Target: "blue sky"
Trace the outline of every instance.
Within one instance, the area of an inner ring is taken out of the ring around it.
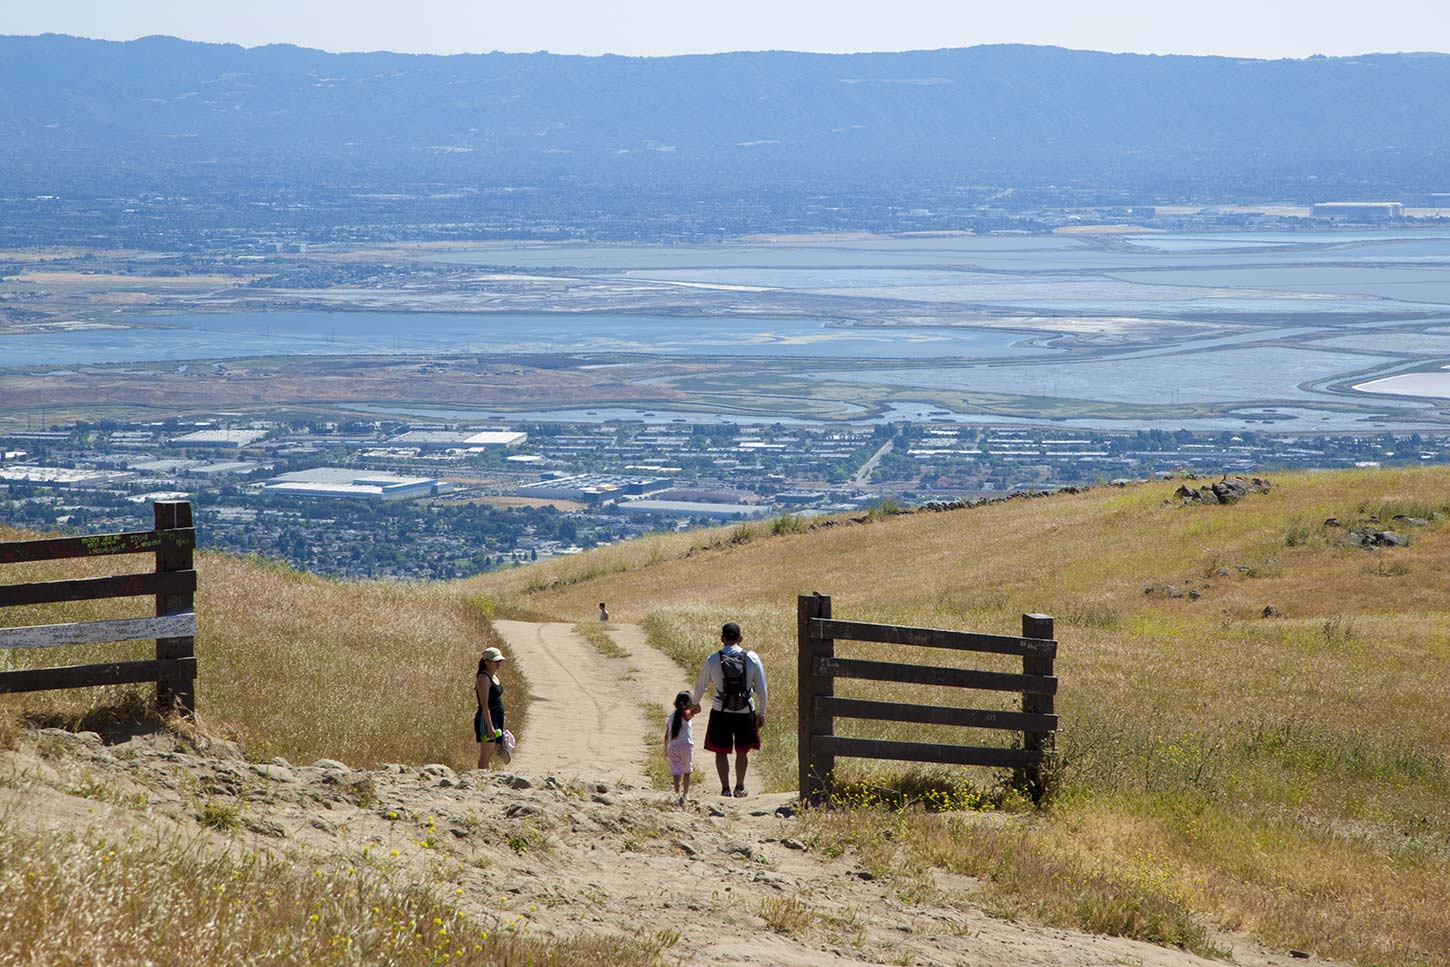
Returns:
[[[739,50],[788,49],[833,52],[953,47],[985,43],[1032,43],[1115,51],[1279,57],[1413,50],[1450,51],[1450,0],[1005,0],[568,0],[243,0],[0,0],[0,34],[56,32],[122,40],[157,33],[199,40],[253,45],[281,42],[332,50],[387,50],[439,53],[548,50],[560,53],[651,55]]]

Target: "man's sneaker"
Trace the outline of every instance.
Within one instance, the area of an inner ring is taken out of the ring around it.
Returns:
[[[733,792],[733,798],[744,798],[748,796],[748,790],[743,786],[737,786]]]
[[[732,798],[732,792],[729,787],[722,787],[721,796],[725,798]]]

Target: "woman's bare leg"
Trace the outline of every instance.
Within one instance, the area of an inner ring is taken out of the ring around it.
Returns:
[[[478,769],[485,770],[491,768],[491,764],[497,747],[495,742],[490,741],[485,741],[480,743],[480,747],[478,763]]]

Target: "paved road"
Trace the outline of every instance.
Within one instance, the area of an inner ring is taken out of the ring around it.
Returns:
[[[870,476],[884,455],[892,451],[894,440],[888,440],[858,471],[853,479],[853,483],[859,487],[869,483]]]

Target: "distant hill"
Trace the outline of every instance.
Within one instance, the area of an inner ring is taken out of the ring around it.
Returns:
[[[335,54],[289,46],[246,48],[153,37],[122,43],[47,35],[0,38],[0,153],[6,192],[60,193],[231,191],[270,186],[462,186],[571,183],[645,191],[788,191],[823,194],[925,184],[946,191],[974,186],[1058,185],[1122,189],[1142,196],[1297,197],[1441,189],[1450,148],[1450,55],[1407,54],[1269,61],[1208,57],[1125,55],[1017,45],[850,55],[769,52],[651,58],[503,54],[428,56],[387,53]]]

